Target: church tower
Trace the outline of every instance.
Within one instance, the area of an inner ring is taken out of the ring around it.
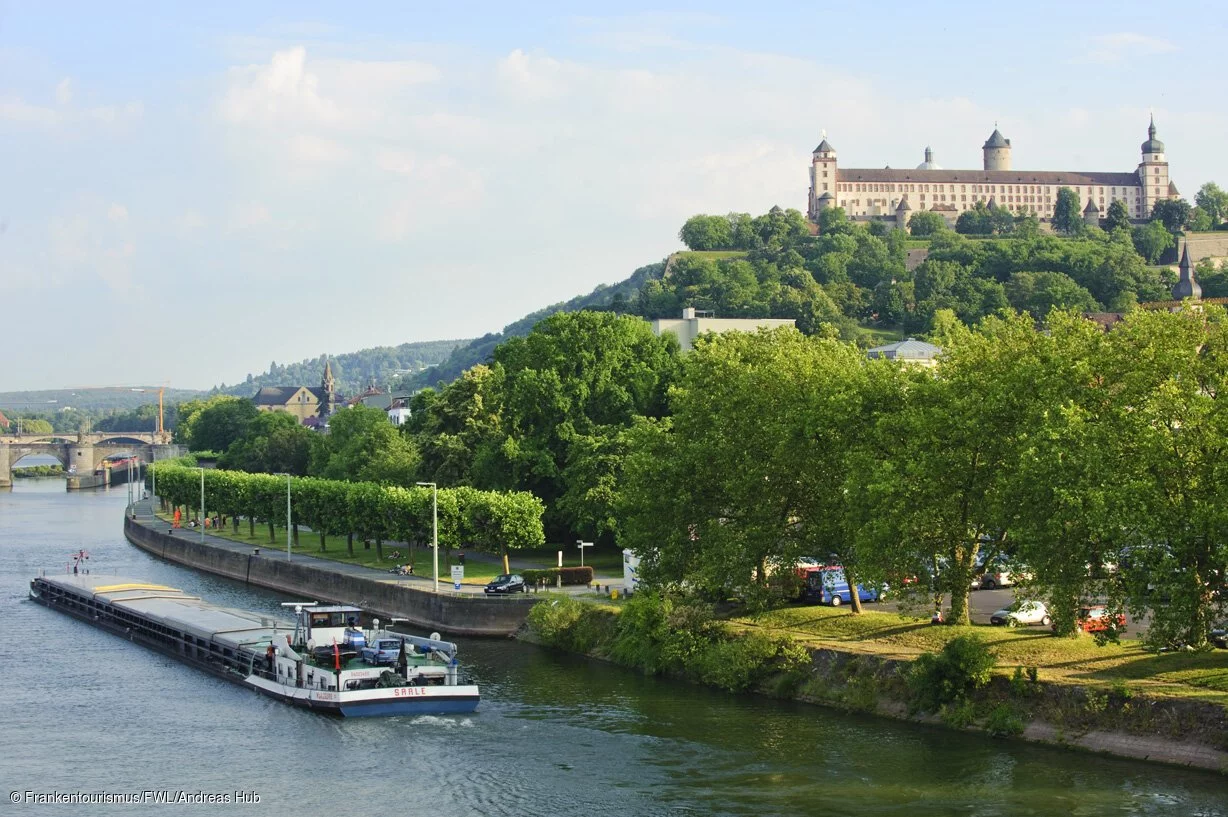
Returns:
[[[1166,159],[1164,143],[1156,138],[1156,128],[1153,115],[1148,130],[1148,140],[1141,145],[1142,159],[1137,171],[1141,188],[1141,211],[1131,215],[1137,219],[1148,219],[1156,202],[1170,198],[1169,191],[1170,184],[1168,163]]]
[[[321,405],[322,413],[326,416],[331,415],[335,409],[335,381],[331,369],[331,363],[326,357],[326,362],[321,384],[324,394],[325,399],[321,401]]]
[[[1179,266],[1180,277],[1178,282],[1173,286],[1172,293],[1174,300],[1179,300],[1191,299],[1196,301],[1200,299],[1202,294],[1202,289],[1195,279],[1193,265],[1190,258],[1187,241],[1184,247]]]
[[[840,205],[836,196],[837,168],[836,150],[827,141],[824,133],[821,143],[815,148],[812,157],[809,216],[812,221],[817,221],[819,210]]]
[[[983,146],[983,169],[987,171],[1011,171],[1011,147],[1010,140],[1004,137],[995,126],[995,129]]]

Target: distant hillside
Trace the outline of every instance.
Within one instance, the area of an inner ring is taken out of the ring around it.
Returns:
[[[158,400],[158,387],[133,387],[140,390],[113,388],[104,389],[50,390],[0,392],[0,410],[13,413],[36,414],[53,414],[68,408],[84,412],[105,413],[134,409],[142,405],[156,404]],[[172,404],[193,399],[204,393],[196,390],[166,388],[164,396],[165,404]]]
[[[232,385],[221,384],[215,391],[249,398],[258,389],[265,386],[290,385],[319,385],[326,357],[331,363],[331,369],[340,393],[346,395],[358,393],[372,383],[384,388],[403,377],[419,372],[443,361],[458,347],[471,342],[464,339],[407,343],[395,346],[372,347],[354,352],[305,359],[300,362],[282,365],[274,361],[266,372],[256,375],[249,374],[245,381]]]
[[[555,313],[585,310],[621,310],[623,304],[633,303],[643,285],[649,280],[661,279],[666,263],[660,262],[637,269],[627,280],[611,285],[601,285],[588,294],[538,310],[507,326],[499,333],[491,333],[458,346],[440,363],[419,373],[405,377],[399,383],[404,388],[421,388],[455,380],[462,372],[476,364],[487,362],[492,358],[494,348],[509,338],[526,336],[537,323]]]

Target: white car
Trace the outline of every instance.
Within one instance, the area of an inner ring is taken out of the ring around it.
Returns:
[[[1043,602],[1035,600],[1026,600],[1014,603],[1010,607],[1001,609],[993,613],[990,619],[991,624],[1011,627],[1036,625],[1047,626],[1051,625],[1051,618]]]

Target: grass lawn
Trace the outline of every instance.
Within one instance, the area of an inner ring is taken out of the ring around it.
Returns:
[[[294,547],[295,552],[319,558],[369,567],[380,570],[391,570],[399,565],[412,563],[417,577],[433,578],[433,555],[430,546],[411,548],[400,544],[384,543],[382,561],[373,542],[366,548],[357,536],[354,541],[354,556],[349,555],[346,536],[325,536],[326,549],[321,552],[319,534],[300,529],[298,545]],[[229,523],[224,529],[208,529],[209,534],[247,545],[273,551],[284,551],[286,544],[286,528],[274,525],[273,542],[269,537],[267,523],[256,523],[254,536],[249,536],[247,520],[240,520],[238,534]],[[564,566],[579,566],[579,550],[573,544],[569,546],[551,546],[539,549],[511,551],[509,557],[518,564],[524,559],[531,567],[548,568],[557,566],[557,552],[563,550]],[[496,556],[460,550],[467,554],[464,584],[484,584],[503,572],[501,560]],[[617,548],[585,548],[585,564],[592,565],[599,574],[622,574],[622,553]],[[440,579],[450,581],[450,566],[456,562],[457,552],[440,549]],[[170,525],[171,515],[158,512],[157,516]],[[400,558],[390,558],[393,552],[400,552]]]
[[[722,260],[746,257],[747,251],[734,250],[728,251],[689,251],[676,252],[677,257],[692,257],[709,260]]]
[[[749,630],[762,629],[789,636],[811,647],[826,647],[843,651],[869,653],[889,658],[911,659],[925,652],[937,652],[952,637],[972,633],[984,639],[998,654],[998,672],[1009,675],[1017,666],[1038,667],[1042,681],[1109,688],[1123,682],[1136,693],[1159,696],[1196,698],[1228,706],[1228,651],[1151,654],[1134,641],[1098,646],[1089,635],[1070,639],[1053,637],[1046,628],[1013,629],[988,626],[937,626],[893,613],[873,611],[872,606],[860,616],[851,615],[845,607],[797,606],[731,620],[733,626]]]

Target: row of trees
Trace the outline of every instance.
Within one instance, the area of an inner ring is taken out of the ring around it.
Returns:
[[[1040,329],[1029,316],[998,315],[973,332],[946,316],[946,350],[935,370],[867,360],[850,345],[789,330],[706,337],[686,360],[670,398],[670,418],[638,422],[629,434],[621,508],[623,542],[643,556],[642,574],[653,582],[770,603],[791,591],[786,578],[799,557],[836,554],[856,581],[886,583],[931,605],[949,591],[953,620],[966,623],[969,585],[980,556],[1004,551],[1033,574],[1031,591],[1049,600],[1059,629],[1071,633],[1079,602],[1104,599],[1114,608],[1152,616],[1147,637],[1155,644],[1204,643],[1209,625],[1228,605],[1228,414],[1221,399],[1228,384],[1228,323],[1222,310],[1136,313],[1109,334],[1074,314],[1054,312]]]
[[[320,551],[326,548],[326,535],[346,535],[349,554],[353,555],[355,537],[365,543],[374,542],[381,560],[383,541],[402,541],[411,545],[431,543],[433,531],[433,490],[420,487],[408,488],[370,483],[310,478],[289,478],[294,540],[298,541],[298,525],[305,525],[318,534]],[[506,563],[508,551],[544,545],[541,501],[527,492],[490,492],[461,487],[438,490],[438,535],[441,549],[468,548],[502,555]],[[247,519],[251,536],[258,519],[268,524],[270,543],[274,544],[274,524],[287,525],[287,477],[273,475],[191,468],[171,462],[151,465],[150,484],[156,479],[158,494],[165,505],[185,507],[190,513],[199,512],[203,473],[205,513],[229,517],[237,532],[241,516]]]

